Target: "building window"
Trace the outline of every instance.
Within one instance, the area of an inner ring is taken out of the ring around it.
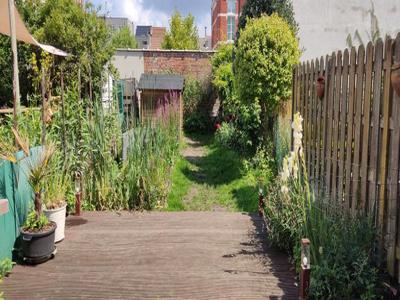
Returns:
[[[236,0],[228,0],[228,10],[227,12],[232,14],[236,14]]]
[[[233,16],[228,16],[227,25],[227,37],[228,41],[232,41],[234,40],[235,30],[235,17]]]

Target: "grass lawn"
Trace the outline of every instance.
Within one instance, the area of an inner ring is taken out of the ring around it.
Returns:
[[[246,171],[243,165],[244,159],[235,152],[229,149],[224,148],[214,142],[213,136],[190,136],[187,143],[182,151],[182,155],[178,160],[172,175],[172,189],[168,199],[168,206],[165,210],[172,211],[202,211],[223,210],[232,211],[255,212],[258,208],[258,193],[255,186],[255,180],[253,176]]]

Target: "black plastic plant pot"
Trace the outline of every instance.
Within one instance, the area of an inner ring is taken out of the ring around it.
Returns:
[[[44,262],[50,259],[54,256],[55,252],[55,232],[57,225],[53,222],[51,222],[52,228],[44,232],[37,233],[27,232],[21,229],[21,236],[23,256],[24,261],[31,264],[39,264]]]

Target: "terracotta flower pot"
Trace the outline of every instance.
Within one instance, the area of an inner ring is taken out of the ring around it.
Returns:
[[[324,97],[325,87],[325,77],[323,76],[319,76],[317,80],[316,85],[317,95],[319,99],[322,99]]]
[[[398,96],[400,97],[400,63],[399,63],[392,65],[391,80],[392,86]]]

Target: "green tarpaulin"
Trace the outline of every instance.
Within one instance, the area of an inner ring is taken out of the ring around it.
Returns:
[[[24,158],[23,153],[18,153],[17,156],[20,160],[14,164],[4,160],[0,160],[0,199],[8,199],[9,203],[9,211],[6,215],[0,216],[0,260],[7,258],[12,258],[12,253],[15,242],[19,235],[19,227],[25,220],[30,208],[33,203],[33,193],[28,182],[28,171],[29,164],[34,163],[39,159],[42,147],[31,148],[31,154],[29,158]]]

